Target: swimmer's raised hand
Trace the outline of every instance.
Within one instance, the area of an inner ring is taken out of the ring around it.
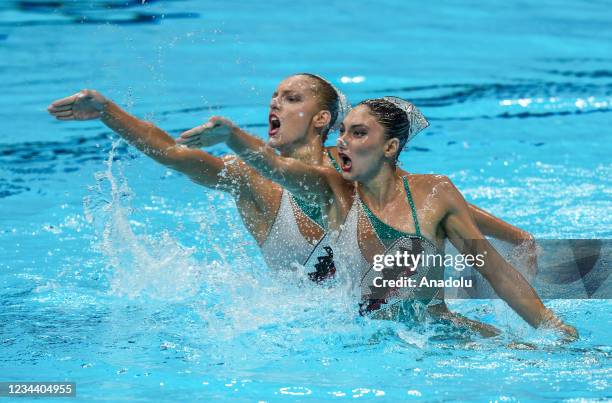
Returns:
[[[193,148],[206,147],[225,142],[237,127],[228,119],[216,116],[211,118],[207,123],[186,131],[182,133],[176,141],[178,143]]]
[[[75,94],[55,101],[47,108],[48,112],[59,120],[90,120],[100,118],[108,102],[108,100],[98,92],[94,90],[85,89]]]

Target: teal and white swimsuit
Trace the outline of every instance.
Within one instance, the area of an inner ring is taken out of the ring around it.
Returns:
[[[314,205],[302,199],[283,188],[280,205],[275,219],[264,242],[261,247],[262,253],[269,268],[273,270],[279,270],[290,268],[295,265],[304,265],[317,245],[321,246],[318,241],[314,243],[309,242],[300,231],[296,215],[303,215],[315,223],[324,231],[324,224],[320,206]],[[309,273],[312,280],[319,282],[334,272],[315,275],[314,273]],[[328,150],[329,156],[336,169],[340,169]]]
[[[367,205],[357,196],[337,237],[334,250],[337,257],[337,263],[340,269],[350,271],[353,276],[360,275],[362,280],[361,285],[362,302],[361,307],[361,314],[367,314],[377,311],[375,315],[391,319],[401,319],[407,316],[414,317],[415,313],[424,312],[424,308],[435,303],[439,303],[444,294],[444,287],[420,287],[396,289],[375,290],[370,287],[366,279],[370,276],[379,275],[387,279],[400,278],[392,276],[411,277],[418,285],[424,276],[429,280],[435,280],[444,279],[444,267],[441,259],[431,259],[434,263],[422,261],[413,271],[392,269],[386,272],[376,273],[372,270],[372,266],[364,257],[358,242],[358,230],[359,217],[361,212],[366,216],[376,236],[385,250],[384,254],[393,255],[397,252],[406,252],[412,255],[441,256],[440,252],[435,244],[421,234],[416,211],[410,190],[407,178],[403,177],[403,182],[415,226],[415,233],[406,233],[398,230],[388,225],[374,215]]]
[[[294,265],[302,265],[307,260],[316,244],[310,242],[304,237],[300,231],[296,215],[300,212],[306,217],[316,223],[323,229],[320,207],[312,206],[298,198],[285,189],[282,192],[280,205],[275,219],[261,248],[264,259],[270,269],[275,270],[291,269]]]

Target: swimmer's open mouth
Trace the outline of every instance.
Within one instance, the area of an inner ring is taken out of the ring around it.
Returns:
[[[274,114],[270,114],[269,117],[269,136],[275,136],[278,132],[280,128],[281,124],[281,122],[279,118]]]
[[[345,154],[341,152],[338,152],[338,154],[340,162],[340,168],[345,172],[350,172],[350,171],[352,167],[352,160]]]

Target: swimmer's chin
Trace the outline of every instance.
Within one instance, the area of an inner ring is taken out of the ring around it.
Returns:
[[[351,177],[350,173],[342,171],[341,172],[341,176],[342,174],[343,179],[347,180],[352,181],[352,177]]]
[[[353,182],[358,181],[358,179],[351,170],[347,171],[343,170],[342,169],[340,173],[345,180]]]

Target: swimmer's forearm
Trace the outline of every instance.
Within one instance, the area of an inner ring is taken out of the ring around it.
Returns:
[[[546,308],[533,288],[518,271],[505,261],[493,247],[485,239],[477,241],[487,245],[483,250],[475,251],[477,255],[482,253],[485,257],[485,265],[479,270],[491,285],[497,294],[501,298],[530,325],[536,328],[540,327],[546,319],[548,314]]]
[[[513,266],[506,262],[486,240],[482,240],[485,246],[482,250],[473,252],[480,253],[486,253],[485,263],[484,267],[480,269],[481,274],[487,279],[497,294],[516,312],[528,323],[535,328],[547,328],[556,329],[563,332],[566,339],[570,341],[576,339],[578,336],[576,329],[563,323],[550,309],[546,308],[534,289],[518,271]]]
[[[176,145],[175,140],[165,132],[151,123],[139,119],[129,114],[123,110],[117,105],[111,101],[107,101],[102,112],[101,119],[103,123],[148,156],[149,156],[164,164],[169,150]]]
[[[473,222],[469,223],[469,215],[466,208],[463,218],[457,218],[454,214],[449,218],[447,230],[451,237],[451,241],[464,255],[481,256],[484,263],[478,270],[492,286],[497,295],[501,298],[531,326],[538,328],[546,318],[547,310],[535,291],[520,273],[502,257],[482,235]]]
[[[243,153],[247,154],[250,153],[255,153],[262,152],[266,147],[266,143],[262,139],[243,130],[237,127],[234,127],[229,136],[226,142],[227,145],[238,154]]]
[[[231,149],[244,161],[264,176],[274,181],[282,180],[281,175],[278,175],[278,170],[281,157],[277,155],[273,150],[267,148],[264,142],[260,139],[244,131],[235,126],[231,131],[226,141],[226,145]]]
[[[533,238],[530,233],[508,223],[473,204],[468,204],[470,212],[481,232],[486,236],[488,236],[517,245],[527,241],[533,241]]]
[[[295,194],[306,197],[324,195],[328,195],[331,190],[324,176],[317,167],[307,164],[296,159],[283,157],[277,154],[272,148],[267,146],[259,139],[245,132],[235,126],[225,143],[248,164],[265,177],[288,189]]]
[[[526,258],[524,263],[527,271],[533,277],[537,272],[537,250],[534,237],[528,232],[523,230],[508,223],[480,208],[472,204],[468,204],[469,210],[480,231],[486,236],[492,237],[509,243],[520,248],[519,253]]]
[[[235,126],[230,131],[226,140],[226,145],[241,157],[251,157],[254,161],[256,156],[260,155],[263,157],[265,147],[265,143],[260,139],[250,134]],[[266,163],[271,166],[273,163],[273,158],[267,158]]]
[[[139,119],[127,113],[110,100],[106,102],[101,117],[102,122],[149,157],[166,166],[187,175],[190,179],[199,184],[209,187],[216,187],[219,183],[219,176],[223,171],[225,164],[222,160],[198,149],[191,149],[178,145],[174,139],[167,133],[151,123]]]

